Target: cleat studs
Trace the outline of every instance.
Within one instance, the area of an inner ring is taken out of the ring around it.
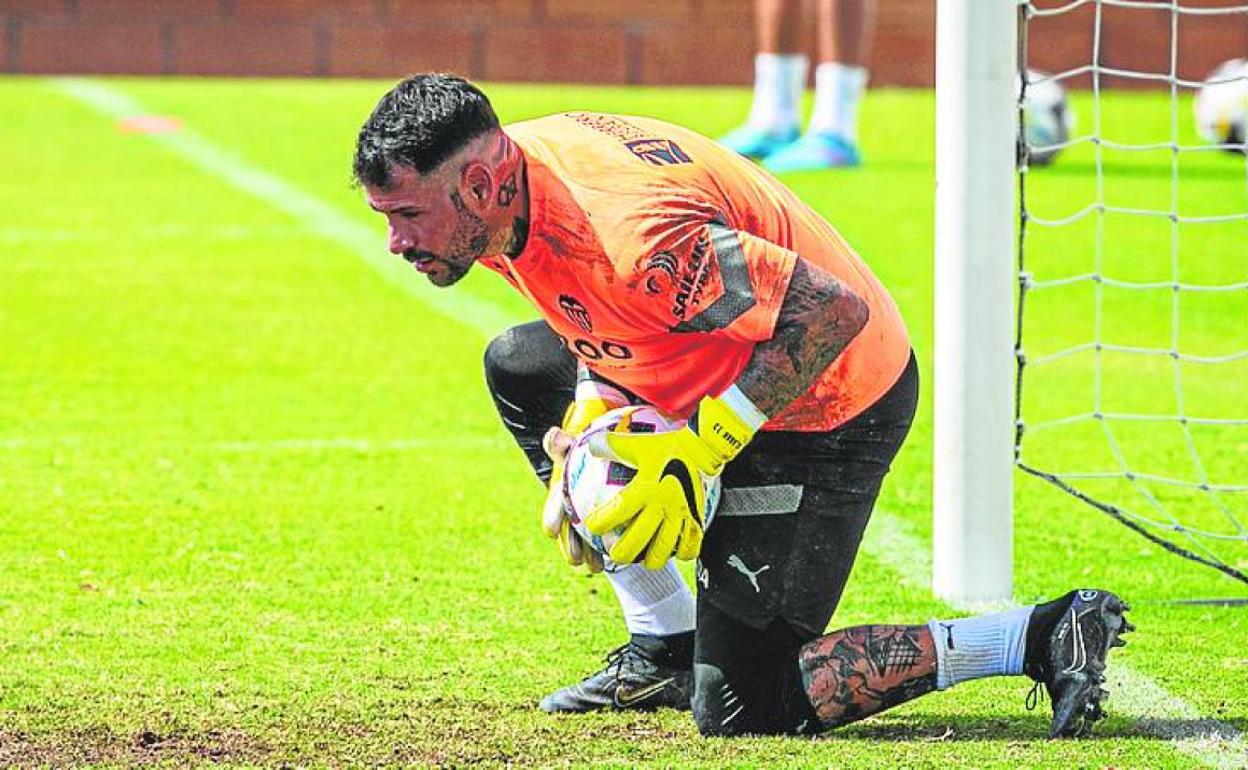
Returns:
[[[1113,647],[1124,647],[1128,645],[1128,641],[1120,637],[1114,640],[1111,645]]]
[[[1121,633],[1128,633],[1134,631],[1136,628],[1136,626],[1124,619],[1121,628]]]

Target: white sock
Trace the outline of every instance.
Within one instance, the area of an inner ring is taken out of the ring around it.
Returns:
[[[650,570],[639,564],[608,565],[606,575],[621,605],[629,633],[662,636],[691,631],[695,628],[695,598],[677,569],[674,561],[670,560],[662,570]]]
[[[752,105],[748,123],[753,127],[773,133],[792,130],[799,126],[801,121],[801,97],[804,92],[809,59],[803,54],[758,53],[755,58],[755,80]]]
[[[825,62],[818,65],[815,72],[816,90],[814,107],[808,129],[812,132],[833,134],[852,142],[857,142],[858,106],[864,92],[868,77],[867,68],[832,62]]]
[[[943,690],[964,681],[995,675],[1016,675],[1022,673],[1026,643],[1026,632],[1033,605],[995,614],[948,620],[933,620],[928,623],[936,647],[937,663],[937,689]]]

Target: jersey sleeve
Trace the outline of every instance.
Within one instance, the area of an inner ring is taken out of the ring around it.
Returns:
[[[685,218],[667,222],[644,255],[634,264],[632,281],[635,303],[650,323],[661,325],[669,332],[678,334],[707,333],[742,342],[760,342],[772,338],[778,314],[798,257],[794,252],[730,226],[721,215],[711,219]]]

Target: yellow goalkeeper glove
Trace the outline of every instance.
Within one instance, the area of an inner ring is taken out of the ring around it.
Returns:
[[[603,568],[603,558],[583,541],[573,528],[564,510],[563,487],[564,460],[568,449],[568,442],[559,440],[558,432],[573,437],[583,431],[593,420],[610,410],[608,402],[600,398],[587,398],[574,401],[569,405],[559,429],[553,428],[546,435],[543,445],[552,462],[552,470],[542,514],[542,526],[547,536],[558,541],[561,554],[570,565],[576,566],[584,563],[590,572],[600,572]]]
[[[589,513],[584,524],[594,534],[605,534],[623,525],[625,529],[608,553],[615,563],[630,563],[639,559],[650,569],[660,569],[673,555],[684,560],[696,558],[700,551],[706,512],[705,489],[701,475],[714,476],[744,448],[767,418],[734,386],[719,397],[705,396],[684,428],[660,433],[603,433],[603,445],[591,445],[591,451],[635,468],[638,474],[613,498]]]

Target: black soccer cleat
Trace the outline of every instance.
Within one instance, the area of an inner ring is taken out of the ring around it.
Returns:
[[[605,668],[581,681],[556,691],[541,700],[540,707],[548,713],[567,712],[587,712],[605,709],[626,710],[651,710],[662,707],[689,710],[692,691],[692,671],[688,668],[679,668],[655,662],[642,648],[631,641],[607,654]]]
[[[1082,736],[1090,732],[1093,724],[1105,716],[1100,703],[1109,696],[1101,686],[1105,681],[1106,659],[1110,648],[1125,646],[1126,641],[1119,637],[1135,629],[1123,615],[1130,607],[1114,594],[1103,590],[1081,589],[1068,594],[1067,605],[1053,623],[1044,642],[1040,643],[1033,659],[1026,662],[1025,673],[1037,683],[1028,697],[1028,708],[1034,708],[1042,684],[1052,703],[1053,713],[1049,738]]]

